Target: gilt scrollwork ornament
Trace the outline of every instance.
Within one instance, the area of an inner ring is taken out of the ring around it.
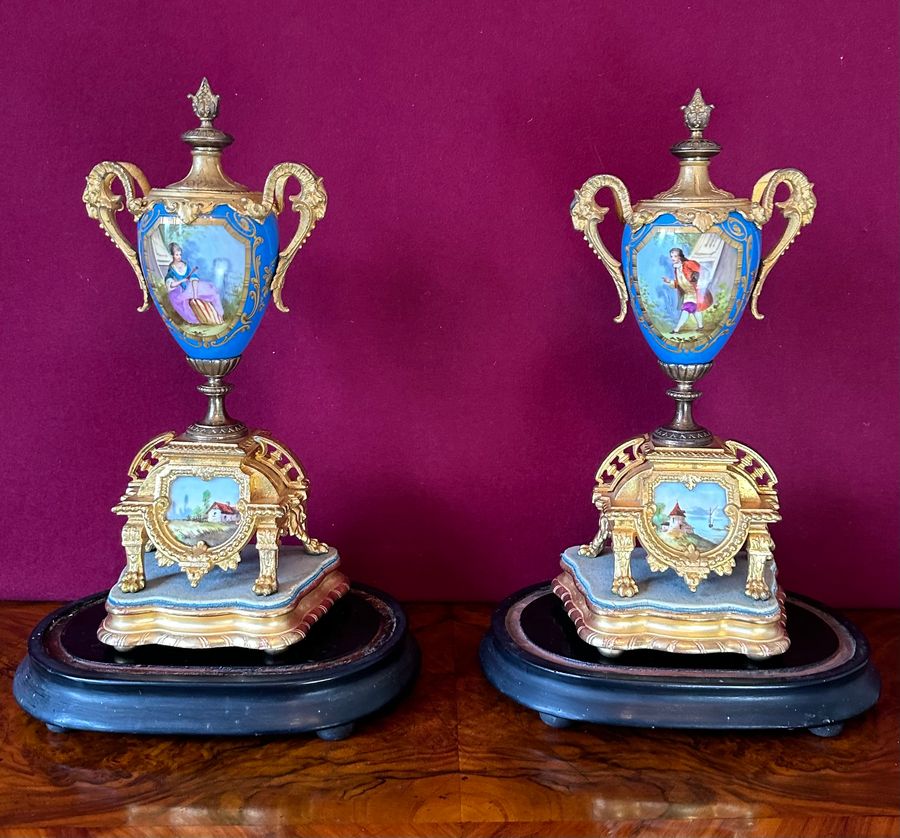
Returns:
[[[630,199],[627,189],[622,181],[612,175],[598,175],[591,178],[576,193],[570,210],[573,226],[581,232],[614,281],[619,301],[619,312],[614,318],[614,322],[621,323],[626,316],[628,295],[622,270],[622,263],[613,256],[604,244],[598,229],[609,209],[596,203],[596,196],[602,189],[607,188],[612,192],[617,216],[624,223],[631,223],[632,211]]]
[[[676,210],[674,214],[676,219],[686,226],[694,227],[702,233],[706,233],[716,224],[720,224],[726,221],[730,213],[729,209],[713,210],[701,210]]]
[[[279,252],[278,266],[271,281],[271,289],[275,306],[279,311],[288,312],[288,308],[282,301],[282,291],[286,272],[296,254],[303,245],[316,225],[325,215],[327,207],[327,196],[321,178],[317,178],[305,165],[293,163],[283,163],[274,167],[267,177],[260,206],[277,215],[284,209],[284,191],[289,178],[294,178],[301,184],[301,193],[290,197],[291,208],[299,216],[297,229],[288,245]]]
[[[813,190],[813,185],[802,172],[790,168],[773,170],[762,177],[753,188],[752,199],[754,207],[759,209],[754,218],[761,227],[771,219],[774,206],[778,206],[785,218],[787,225],[778,242],[769,254],[763,258],[751,297],[751,313],[758,319],[764,319],[758,308],[758,299],[770,271],[794,241],[801,229],[812,221],[817,203]],[[777,188],[784,183],[789,189],[789,196],[785,201],[775,204],[774,198]]]
[[[138,310],[144,312],[149,305],[148,288],[140,263],[137,252],[119,227],[115,216],[124,206],[137,223],[148,207],[147,195],[151,190],[149,183],[139,168],[129,163],[108,161],[95,165],[87,177],[82,198],[89,216],[98,221],[105,234],[123,254],[137,277],[143,298]],[[121,183],[125,198],[112,191],[112,184],[117,180]],[[140,189],[141,195],[137,194],[136,187]]]

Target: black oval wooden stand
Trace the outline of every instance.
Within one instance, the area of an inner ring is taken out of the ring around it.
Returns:
[[[871,708],[879,697],[880,679],[869,659],[868,641],[852,623],[819,603],[790,593],[787,599],[787,623],[792,646],[786,653],[758,662],[736,654],[676,654],[646,650],[631,650],[614,659],[604,658],[597,649],[581,640],[560,601],[546,583],[524,589],[506,599],[496,611],[480,651],[482,667],[492,685],[512,699],[536,711],[547,724],[561,728],[575,721],[633,726],[725,730],[805,728],[821,736],[839,734],[844,721]]]
[[[350,734],[356,721],[386,706],[404,692],[417,674],[419,653],[400,606],[383,592],[356,585],[311,629],[306,639],[276,654],[233,648],[199,650],[150,645],[123,654],[97,640],[97,629],[104,616],[106,592],[67,605],[45,618],[32,633],[27,654],[15,675],[14,694],[21,707],[54,730],[72,729],[151,734],[238,735],[314,732],[323,739],[340,739]]]

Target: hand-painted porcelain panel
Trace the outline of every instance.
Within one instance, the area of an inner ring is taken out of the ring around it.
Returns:
[[[691,487],[676,481],[665,481],[657,484],[653,491],[654,512],[652,523],[659,538],[673,548],[685,550],[691,545],[702,553],[712,549],[722,542],[730,529],[731,523],[727,514],[728,501],[725,487],[716,482],[701,482]]]
[[[671,214],[661,215],[652,223],[633,230],[626,226],[623,242],[623,267],[629,295],[641,330],[657,356],[662,362],[699,364],[712,361],[727,341],[737,324],[749,298],[760,260],[760,234],[757,227],[737,213],[731,213],[726,220],[705,232],[681,223]]]
[[[237,532],[240,519],[240,488],[235,480],[229,477],[215,477],[207,481],[195,476],[184,475],[175,478],[170,487],[170,501],[166,516],[170,532],[181,543],[191,547],[204,544],[208,547],[216,547],[229,541]]]
[[[159,203],[140,219],[138,227],[138,251],[151,296],[161,316],[175,339],[189,357],[207,359],[236,357],[241,354],[251,339],[269,302],[271,279],[278,260],[278,229],[274,216],[270,215],[261,224],[223,204],[186,225]]]

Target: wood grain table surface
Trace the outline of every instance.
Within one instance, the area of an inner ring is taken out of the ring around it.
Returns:
[[[850,615],[869,637],[884,686],[877,708],[847,724],[841,737],[823,740],[806,732],[725,734],[581,726],[559,730],[545,726],[534,713],[498,694],[482,677],[476,652],[493,608],[486,604],[411,604],[406,609],[422,651],[422,671],[413,692],[390,713],[362,722],[351,739],[330,743],[311,736],[225,739],[146,737],[75,732],[53,733],[19,709],[11,694],[12,679],[33,625],[52,608],[51,604],[4,603],[0,616],[2,675],[0,778],[0,835],[59,836],[283,836],[685,836],[705,838],[716,836],[895,836],[900,834],[900,675],[900,612],[855,610]]]

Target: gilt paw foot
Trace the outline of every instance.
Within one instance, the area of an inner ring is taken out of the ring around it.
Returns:
[[[614,578],[611,591],[618,596],[627,598],[635,595],[640,591],[632,576],[618,576]]]
[[[137,593],[145,587],[145,579],[143,575],[135,572],[127,572],[122,578],[119,584],[121,591],[125,593]]]
[[[770,592],[767,586],[763,580],[757,580],[748,580],[745,589],[745,594],[755,600],[765,600],[769,598]]]
[[[252,588],[253,593],[259,596],[266,596],[276,592],[277,590],[277,579],[273,576],[260,576],[255,582]]]
[[[314,538],[308,537],[301,540],[304,550],[307,554],[314,555],[324,554],[330,550],[329,545]]]

